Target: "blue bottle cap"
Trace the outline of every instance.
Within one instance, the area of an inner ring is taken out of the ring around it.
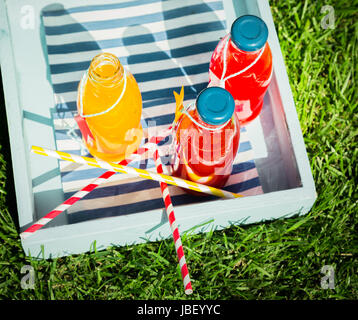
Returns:
[[[240,49],[244,51],[255,51],[260,49],[264,46],[267,41],[268,35],[268,29],[266,23],[260,18],[256,16],[250,15],[245,15],[236,19],[232,25],[231,30],[231,38],[235,45]]]
[[[232,116],[235,109],[235,103],[234,99],[230,93],[226,90],[220,87],[208,87],[200,92],[198,97],[196,101],[196,105],[199,115],[204,122],[211,125],[221,125],[227,122]]]

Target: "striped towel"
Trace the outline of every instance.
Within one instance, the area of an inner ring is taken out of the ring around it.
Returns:
[[[154,129],[158,131],[169,126],[174,119],[175,103],[173,91],[180,92],[180,87],[184,86],[184,105],[194,101],[198,93],[207,86],[209,61],[219,39],[228,32],[222,0],[192,0],[172,1],[150,0],[103,3],[99,1],[97,5],[72,7],[56,4],[45,7],[42,13],[51,79],[56,102],[52,112],[57,150],[86,156],[88,152],[81,141],[81,134],[73,117],[76,112],[76,96],[78,83],[93,57],[100,52],[109,52],[118,56],[122,64],[131,71],[138,83],[142,94],[143,103],[142,122],[143,128],[148,132]],[[159,184],[154,181],[140,179],[123,174],[116,174],[86,197],[68,210],[70,222],[77,222],[86,220],[163,208],[163,204]],[[247,131],[242,127],[239,151],[235,160],[232,174],[225,189],[247,195],[256,195],[262,192]],[[66,199],[104,172],[104,170],[77,164],[60,161],[60,168],[63,189]],[[169,186],[174,206],[213,200],[213,197],[197,197],[187,194],[178,187]],[[155,171],[154,160],[150,159],[132,164],[133,166]],[[160,146],[164,148],[169,143],[167,138]]]

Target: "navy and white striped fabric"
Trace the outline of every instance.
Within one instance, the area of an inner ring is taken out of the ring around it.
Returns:
[[[80,132],[73,118],[76,111],[76,97],[79,80],[90,64],[91,59],[100,52],[110,52],[118,56],[121,62],[135,77],[141,90],[143,102],[142,124],[146,131],[155,130],[159,131],[169,126],[174,118],[175,103],[173,91],[180,92],[180,87],[184,86],[184,104],[193,102],[199,92],[207,86],[209,61],[219,39],[228,32],[222,0],[208,0],[165,1],[157,0],[135,1],[104,3],[99,1],[97,5],[73,7],[68,8],[58,4],[50,5],[43,9],[42,16],[47,47],[49,69],[56,101],[53,113],[57,150],[86,155],[88,151],[82,145]],[[70,223],[96,218],[139,212],[163,207],[159,184],[154,181],[148,181],[121,174],[116,174],[69,210]],[[262,192],[253,158],[252,150],[246,130],[242,128],[239,148],[232,174],[225,189],[247,195],[254,195]],[[66,162],[60,160],[60,167],[63,189],[67,198],[102,174],[104,170]],[[178,187],[169,186],[174,206],[214,199],[211,197],[202,198],[189,195]],[[155,170],[153,159],[148,159],[143,162],[130,165],[150,170]],[[163,148],[169,144],[164,142]]]

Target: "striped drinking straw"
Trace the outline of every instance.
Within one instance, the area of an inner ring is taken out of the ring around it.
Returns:
[[[169,192],[168,185],[164,182],[160,182],[160,186],[164,203],[165,205],[167,215],[171,230],[176,251],[179,262],[180,269],[184,286],[184,292],[188,295],[193,293],[191,282],[182,244],[180,235],[177,223],[175,217],[174,213],[174,209]],[[163,174],[163,168],[161,160],[159,154],[157,144],[153,144],[153,156],[155,163],[156,169],[158,174]]]
[[[146,179],[158,181],[199,192],[220,197],[222,198],[233,199],[243,197],[243,195],[216,188],[198,183],[175,177],[156,173],[146,170],[130,167],[108,162],[102,160],[71,154],[64,152],[49,149],[36,146],[32,146],[31,151],[32,152],[40,155],[47,156],[72,162],[82,164],[86,164],[90,166],[133,175],[139,177]]]

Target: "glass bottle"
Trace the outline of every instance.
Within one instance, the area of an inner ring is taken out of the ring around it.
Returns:
[[[175,133],[175,137],[174,141],[176,150],[173,163],[173,175],[189,180],[218,188],[223,187],[231,173],[234,159],[238,150],[240,133],[239,124],[237,117],[234,111],[235,107],[234,99],[228,91],[219,87],[211,87],[203,90],[198,96],[196,102],[183,111],[174,127]]]
[[[257,117],[262,109],[264,96],[268,88],[272,75],[272,57],[270,48],[267,41],[268,35],[268,29],[264,21],[258,17],[250,15],[245,15],[236,19],[232,25],[230,34],[227,34],[218,44],[212,55],[209,68],[209,77],[210,81],[209,85],[221,85],[231,93],[235,101],[236,111],[241,125],[245,125]]]
[[[90,153],[94,156],[107,161],[113,162],[117,162],[126,158],[137,149],[141,141],[143,135],[141,123],[142,103],[141,94],[137,82],[131,73],[123,68],[119,60],[115,55],[108,53],[102,53],[95,56],[92,60],[89,68],[82,79],[79,85],[77,103],[77,107],[79,115],[76,120],[80,128],[87,147]]]

